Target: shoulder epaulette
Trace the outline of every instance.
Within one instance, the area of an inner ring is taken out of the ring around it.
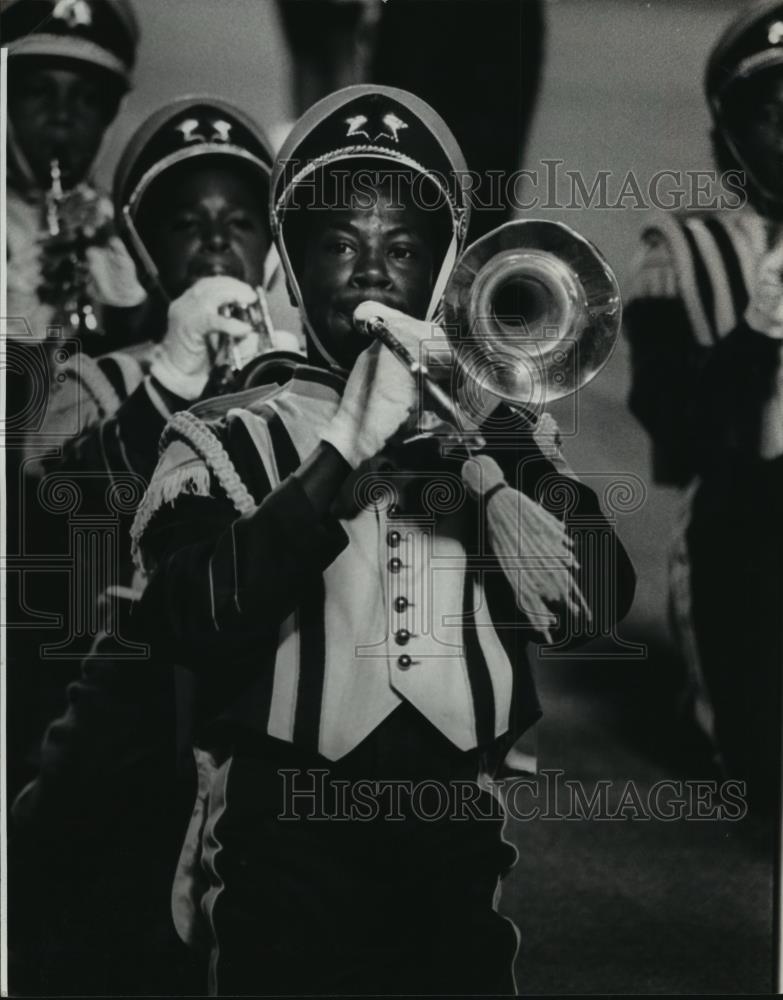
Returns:
[[[173,416],[163,432],[160,444],[161,456],[148,488],[137,510],[131,529],[132,555],[138,566],[142,565],[140,545],[144,533],[155,515],[165,503],[173,503],[178,497],[186,494],[207,497],[213,496],[212,483],[216,482],[241,516],[256,508],[256,503],[241,478],[218,434],[219,423],[208,424],[190,411],[181,411]]]
[[[732,330],[740,320],[748,301],[747,288],[754,254],[738,227],[727,225],[721,214],[699,213],[666,213],[643,229],[643,239],[663,239],[671,255],[677,283],[677,288],[697,340],[708,347]]]

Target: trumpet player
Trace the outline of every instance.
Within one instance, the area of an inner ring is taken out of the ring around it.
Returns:
[[[272,153],[264,132],[239,109],[215,97],[180,98],[157,110],[142,123],[127,145],[116,171],[114,198],[117,221],[149,296],[144,339],[129,349],[111,352],[95,359],[81,356],[66,362],[52,392],[41,438],[51,449],[32,473],[99,472],[113,476],[132,475],[147,483],[156,464],[158,439],[168,419],[210,391],[210,376],[217,362],[239,367],[266,350],[298,350],[298,340],[292,334],[248,323],[247,310],[262,299],[276,267],[266,209]],[[130,587],[134,572],[126,552],[116,582]],[[96,501],[101,504],[106,482],[96,484]]]
[[[493,774],[509,745],[540,715],[523,647],[543,634],[519,609],[497,561],[487,573],[473,569],[485,506],[456,487],[464,460],[441,455],[431,413],[420,412],[417,384],[391,351],[362,332],[365,321],[377,317],[413,355],[431,337],[445,343],[432,320],[464,237],[469,212],[456,178],[466,165],[450,130],[430,107],[408,92],[356,85],[314,104],[295,126],[276,160],[271,187],[271,217],[292,300],[299,306],[307,334],[308,361],[284,387],[247,394],[208,419],[174,417],[164,434],[165,449],[136,518],[133,535],[150,578],[134,620],[156,654],[187,666],[200,692],[191,730],[200,789],[171,896],[175,922],[184,941],[208,943],[210,994],[512,993],[517,932],[494,906],[500,877],[514,864],[515,850],[502,838],[503,813],[480,779]],[[517,446],[496,456],[510,479],[532,494],[545,478],[568,487],[579,510],[601,518],[595,496],[541,452],[531,421],[516,413]],[[424,781],[443,793],[460,786],[473,804],[461,817],[420,808],[406,787]],[[598,610],[600,595],[573,567],[586,604],[565,627],[566,591],[550,592],[550,607],[573,642],[584,633],[586,608]],[[632,597],[632,572],[622,547],[598,569],[619,596],[614,613],[622,617]],[[360,786],[398,791],[392,804],[352,817],[340,807],[338,785],[349,801]]]
[[[108,341],[81,323],[88,318],[98,326],[104,321],[98,299],[118,307],[113,316],[137,314],[145,298],[130,257],[111,226],[111,201],[93,182],[92,169],[104,138],[131,86],[139,37],[138,24],[130,0],[5,0],[0,6],[0,36],[8,49],[6,230],[7,336],[2,346],[5,375],[4,423],[6,456],[4,494],[7,505],[7,554],[13,560],[33,542],[30,505],[25,503],[24,458],[36,455],[39,442],[36,433],[47,413],[52,357],[61,338],[94,351],[99,343],[108,351]],[[25,568],[18,574],[9,574],[9,621],[28,624],[25,591],[36,583]],[[26,639],[15,629],[9,656],[15,660]],[[17,704],[25,704],[23,692],[13,687],[21,673],[14,671],[9,679]],[[122,322],[122,338],[133,330]]]
[[[44,736],[37,773],[16,799],[12,829],[19,865],[10,907],[15,914],[28,898],[38,925],[25,942],[38,955],[39,987],[49,993],[195,993],[170,923],[165,887],[171,877],[167,866],[181,836],[174,740],[175,722],[170,664],[153,667],[127,646],[125,628],[132,599],[142,584],[128,557],[130,509],[114,512],[106,499],[113,487],[141,495],[157,461],[159,438],[168,418],[207,392],[214,354],[211,342],[219,335],[232,341],[234,362],[241,364],[265,350],[297,347],[295,337],[222,314],[222,306],[252,306],[262,294],[274,269],[267,206],[272,153],[264,133],[249,116],[223,100],[203,97],[179,99],[159,109],[140,126],[121,157],[114,190],[116,215],[149,294],[147,340],[93,360],[81,354],[63,370],[64,381],[56,384],[42,434],[52,453],[42,461],[41,490],[66,476],[81,492],[80,516],[116,517],[113,564],[103,550],[75,567],[81,600],[104,610],[86,617],[103,630],[76,635],[67,597],[53,588],[37,595],[37,607],[63,611],[71,660],[20,664],[37,698],[35,717],[13,744],[15,771],[31,743],[39,744],[43,725],[57,715]],[[69,552],[66,519],[49,512],[37,532],[38,544],[54,555]],[[67,868],[62,865],[63,842],[69,845]],[[119,892],[124,904],[117,913],[113,897]],[[89,653],[78,676],[78,657]],[[115,872],[109,885],[103,872]]]
[[[22,342],[56,336],[79,339],[91,353],[107,349],[97,330],[104,321],[101,306],[138,307],[144,299],[133,265],[111,225],[111,202],[92,180],[91,173],[106,133],[131,85],[139,37],[138,24],[130,0],[5,0],[0,17],[3,44],[8,46],[8,120],[7,249],[9,337]],[[114,314],[125,338],[130,329]]]
[[[715,44],[706,67],[705,89],[712,120],[716,165],[744,177],[745,205],[735,210],[667,215],[645,228],[633,297],[625,313],[634,371],[629,405],[651,437],[654,475],[658,482],[680,488],[683,496],[683,516],[672,547],[669,584],[673,626],[690,674],[690,700],[725,773],[746,781],[750,804],[761,811],[773,810],[780,794],[780,683],[783,654],[780,504],[783,493],[783,72],[783,3],[765,0],[741,11]]]

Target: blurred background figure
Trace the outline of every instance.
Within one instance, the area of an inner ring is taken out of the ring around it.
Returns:
[[[111,203],[94,184],[92,170],[106,131],[117,115],[123,97],[130,88],[139,37],[138,24],[129,0],[8,0],[3,4],[0,25],[4,45],[8,45],[8,314],[14,320],[9,329],[10,336],[43,340],[52,335],[52,328],[60,327],[62,337],[76,337],[91,354],[107,348],[100,334],[120,316],[104,316],[105,306],[136,307],[145,299],[130,261],[113,229]]]
[[[49,638],[43,657],[22,664],[35,711],[16,728],[26,734],[25,749],[41,745],[40,720],[50,721],[30,780],[12,809],[11,881],[17,905],[12,944],[27,992],[91,994],[136,993],[184,994],[197,991],[194,961],[174,933],[170,911],[170,884],[192,800],[190,757],[177,755],[174,665],[150,660],[148,648],[127,641],[129,616],[145,582],[131,561],[129,525],[158,460],[158,442],[168,419],[214,389],[211,376],[223,366],[220,353],[229,353],[240,363],[296,343],[290,335],[221,313],[222,307],[257,303],[275,268],[267,203],[273,153],[263,130],[243,111],[218,98],[192,97],[174,101],[151,114],[132,137],[117,169],[114,191],[115,214],[154,306],[147,311],[143,342],[92,360],[79,353],[53,389],[41,436],[50,451],[31,473],[40,481],[39,495],[51,497],[66,486],[79,494],[78,517],[92,544],[72,544],[72,511],[30,510],[36,541],[52,558],[77,558],[69,584],[79,600],[50,581],[37,591],[37,606],[60,613],[65,627]],[[15,745],[12,793],[19,779],[20,762],[32,758]],[[219,342],[221,335],[234,343],[230,353]]]
[[[278,0],[285,33],[292,51],[295,112],[299,115],[324,95],[352,83],[369,82],[397,87],[413,92],[432,105],[448,122],[465,154],[469,170],[480,175],[474,190],[471,239],[508,220],[508,208],[490,178],[510,175],[520,167],[537,98],[544,54],[544,17],[542,0],[459,0],[446,4],[439,0],[287,0]]]
[[[626,317],[632,357],[631,409],[652,438],[655,481],[682,488],[684,508],[670,567],[670,603],[673,625],[690,673],[696,717],[712,739],[726,774],[747,781],[750,801],[757,808],[773,810],[780,797],[780,678],[783,665],[783,590],[781,506],[783,499],[783,98],[783,3],[766,0],[743,11],[724,32],[709,58],[704,86],[712,117],[715,163],[723,170],[744,170],[746,203],[740,210],[671,214],[647,225],[643,232],[643,249]]]
[[[11,570],[8,576],[8,700],[17,706],[9,718],[9,742],[12,749],[24,745],[23,733],[32,718],[40,719],[34,664],[41,637],[35,631],[53,620],[35,605],[30,589],[34,574],[25,556],[48,552],[34,546],[29,516],[39,502],[33,488],[25,483],[25,464],[37,461],[36,437],[46,417],[53,363],[73,353],[107,351],[111,343],[132,340],[146,299],[130,257],[113,228],[111,202],[93,179],[93,170],[105,136],[131,86],[140,30],[130,0],[5,0],[0,11],[0,34],[8,49],[7,196],[7,338],[2,347],[6,379],[5,413],[7,553]],[[8,787],[13,793],[16,771],[30,765],[14,754]]]

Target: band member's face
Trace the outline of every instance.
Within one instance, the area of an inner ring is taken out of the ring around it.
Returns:
[[[734,110],[733,132],[739,152],[750,171],[766,189],[783,196],[783,75],[778,71],[763,74],[748,93],[748,99]]]
[[[300,284],[304,307],[310,322],[327,349],[343,367],[350,369],[358,356],[368,345],[367,337],[354,329],[351,318],[355,309],[364,300],[378,301],[416,318],[424,318],[431,296],[433,284],[433,264],[431,222],[425,211],[393,201],[388,188],[375,188],[373,204],[363,208],[315,212],[305,242]]]
[[[173,173],[152,199],[139,223],[143,239],[158,269],[161,282],[169,297],[176,298],[202,276],[229,275],[254,286],[263,284],[264,263],[271,241],[267,218],[264,186],[254,177],[229,165],[195,164]]]
[[[33,59],[22,58],[11,62],[13,69],[9,74],[8,110],[15,138],[39,185],[49,187],[51,180],[51,162],[58,159],[64,187],[71,187],[84,179],[98,152],[105,131],[116,113],[120,93],[100,70],[76,63],[57,63],[50,67]]]

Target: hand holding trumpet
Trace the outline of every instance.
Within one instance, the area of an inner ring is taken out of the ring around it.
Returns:
[[[202,394],[221,346],[221,340],[228,340],[232,366],[241,367],[259,353],[261,333],[245,318],[241,319],[225,314],[225,305],[232,304],[241,312],[258,304],[258,292],[248,284],[230,276],[220,275],[201,278],[169,306],[168,327],[151,372],[164,387],[184,399],[195,400]]]

